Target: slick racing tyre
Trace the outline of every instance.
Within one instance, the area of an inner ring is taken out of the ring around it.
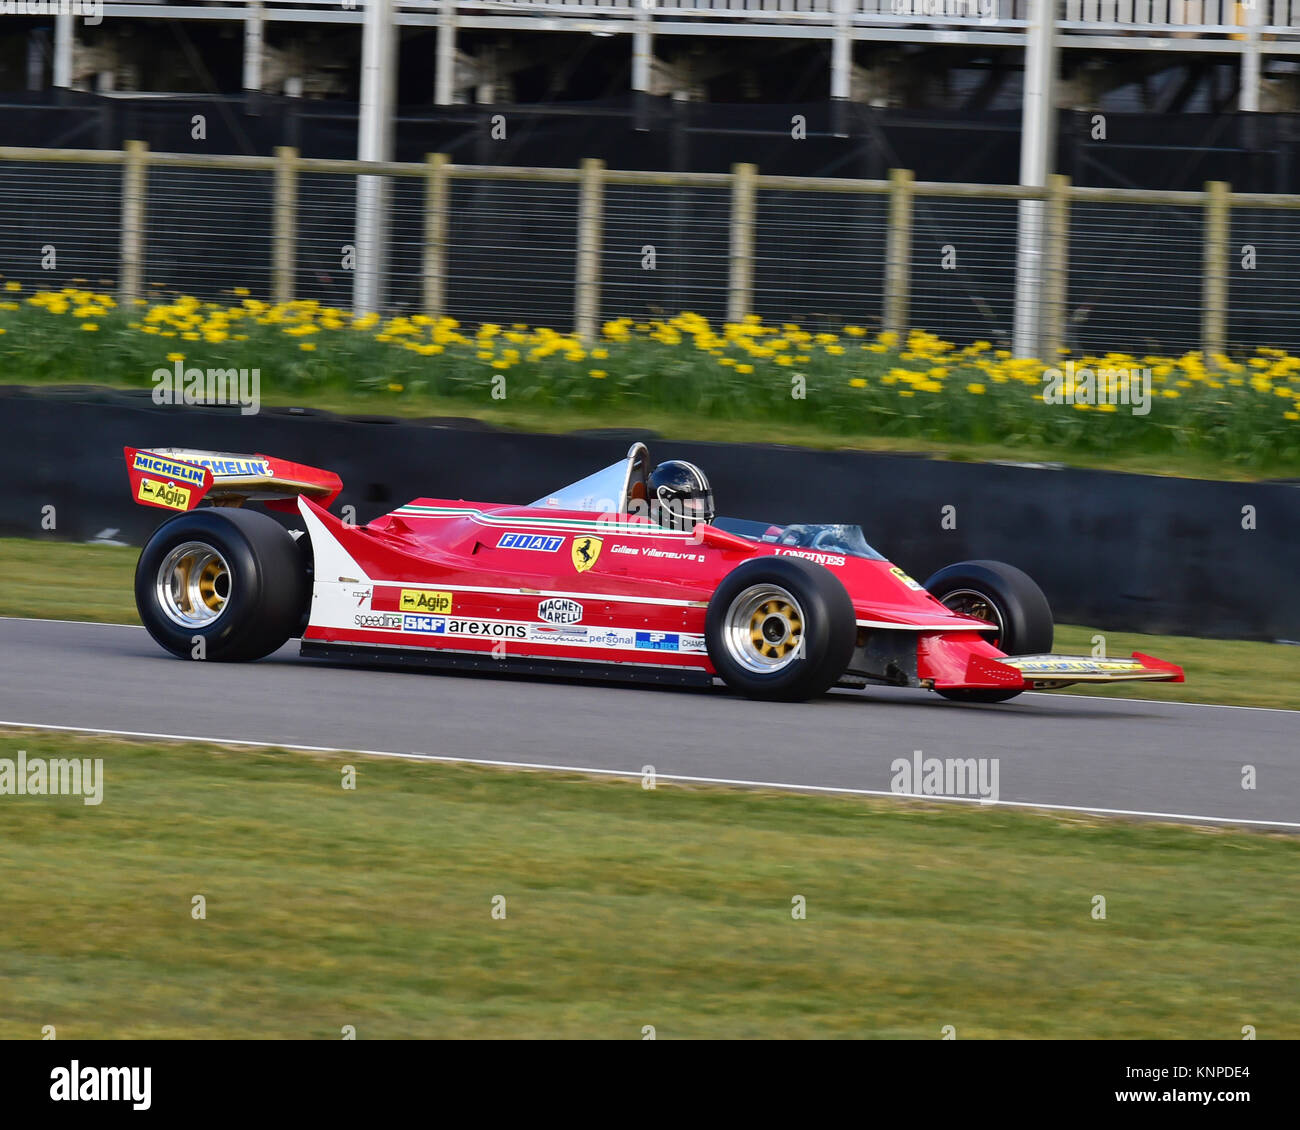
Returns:
[[[272,653],[300,631],[312,591],[304,557],[287,530],[266,514],[234,508],[203,508],[172,518],[155,532],[140,555],[135,578],[135,597],[141,620],[156,642],[179,657],[220,661],[253,660]]]
[[[955,612],[990,621],[997,629],[984,637],[1008,656],[1049,653],[1053,641],[1054,625],[1050,607],[1043,592],[1025,572],[998,561],[978,560],[949,565],[932,576],[923,585],[936,599]],[[1020,690],[941,689],[937,692],[947,698],[959,701],[988,703],[1005,701],[1019,694]]]
[[[851,660],[856,638],[855,610],[843,585],[827,568],[797,557],[766,557],[743,563],[725,577],[710,600],[706,620],[706,643],[711,662],[729,688],[750,698],[797,702],[820,695],[836,683]]]

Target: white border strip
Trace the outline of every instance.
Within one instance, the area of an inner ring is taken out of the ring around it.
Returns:
[[[660,773],[655,772],[656,779],[679,782],[773,789],[784,791],[972,804],[976,806],[1164,819],[1217,824],[1300,830],[1300,822],[1274,821],[1137,810],[1127,810],[1025,801],[990,801],[979,798],[895,793],[891,791]],[[426,754],[314,746],[262,740],[237,739],[38,724],[0,720],[0,727],[204,743],[244,747],[278,749],[301,752],[345,754],[433,763],[561,772],[617,777],[635,780],[644,776],[639,771]]]

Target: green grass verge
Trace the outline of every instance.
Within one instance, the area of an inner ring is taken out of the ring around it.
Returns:
[[[921,451],[964,459],[1060,460],[1083,466],[1218,478],[1274,478],[1300,475],[1300,380],[1289,360],[1275,351],[1236,360],[1220,357],[1207,367],[1199,356],[1074,358],[1086,367],[1145,370],[1152,379],[1149,412],[1134,414],[1127,405],[1044,404],[1044,363],[1015,359],[983,342],[961,350],[918,329],[902,340],[835,324],[714,326],[690,313],[657,321],[607,323],[599,341],[587,344],[544,328],[481,326],[476,330],[417,317],[352,321],[349,314],[301,302],[273,308],[249,298],[222,305],[155,293],[150,304],[120,310],[91,291],[56,294],[0,291],[0,382],[24,384],[99,384],[152,390],[154,371],[182,368],[258,371],[263,403],[409,416],[471,415],[509,426],[549,431],[635,425],[678,439],[775,441],[816,446]]]
[[[1127,683],[1108,688],[1076,688],[1076,693],[1181,701],[1300,709],[1300,649],[1280,644],[1098,631],[1087,626],[1057,625],[1055,649],[1062,653],[1091,655],[1095,635],[1104,635],[1107,654],[1125,656],[1137,650],[1184,665],[1188,681],[1182,684]],[[139,624],[133,593],[134,570],[139,551],[133,548],[11,538],[0,540],[0,616],[27,617]]]
[[[347,1024],[361,1037],[583,1037],[640,1039],[647,1024],[661,1037],[872,1037],[937,1039],[947,1024],[962,1038],[1238,1038],[1248,1023],[1264,1038],[1300,1038],[1300,1016],[1284,987],[1294,978],[1294,891],[1300,883],[1300,841],[1290,837],[907,802],[749,792],[487,769],[2,731],[0,756],[103,758],[104,802],[93,808],[72,797],[0,797],[5,819],[0,864],[11,878],[0,891],[0,1038],[36,1038],[51,1023],[60,1038],[338,1038]],[[341,788],[342,765],[358,766],[356,790]],[[192,918],[193,896],[206,898],[206,919]],[[1106,920],[1090,916],[1096,895],[1106,898]],[[792,919],[794,897],[806,899],[807,919]],[[505,896],[505,919],[491,917],[496,895]]]
[[[140,624],[134,601],[134,570],[140,551],[138,547],[123,547],[3,537],[0,541],[0,616],[133,624]]]
[[[1103,631],[1075,625],[1057,624],[1053,651],[1064,654],[1092,655],[1094,637],[1104,636],[1106,655],[1126,657],[1137,650],[1184,666],[1187,683],[1123,683],[1108,687],[1073,687],[1061,693],[1113,697],[1213,703],[1232,705],[1300,709],[1300,647],[1251,641],[1215,640],[1194,637]]]

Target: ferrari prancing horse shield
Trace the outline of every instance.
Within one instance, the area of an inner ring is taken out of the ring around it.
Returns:
[[[575,568],[579,573],[590,569],[597,562],[603,543],[601,538],[589,536],[581,536],[575,538],[572,545],[572,559]]]

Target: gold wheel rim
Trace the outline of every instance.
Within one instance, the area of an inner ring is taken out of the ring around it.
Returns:
[[[754,674],[772,674],[785,668],[801,656],[805,629],[805,617],[796,598],[780,586],[770,583],[762,583],[743,590],[731,603],[725,621],[724,638],[728,652],[738,664]]]
[[[226,560],[218,550],[206,543],[191,541],[175,546],[160,563],[156,576],[155,593],[158,607],[172,622],[185,629],[205,628],[221,616],[229,602],[232,584],[232,576]]]

